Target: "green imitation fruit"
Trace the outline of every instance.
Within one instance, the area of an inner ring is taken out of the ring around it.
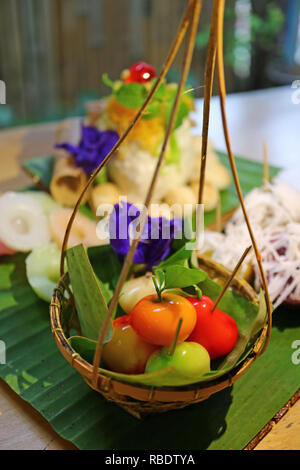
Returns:
[[[60,204],[55,201],[50,195],[45,192],[41,191],[35,191],[31,190],[33,191],[24,191],[23,193],[28,195],[40,203],[44,212],[47,216],[55,209],[61,206],[60,205]]]
[[[30,285],[38,297],[50,303],[53,291],[60,277],[60,251],[55,243],[51,243],[49,244],[35,249],[26,257],[26,270],[28,281]]]
[[[177,345],[172,356],[169,352],[169,347],[165,347],[153,353],[147,361],[145,372],[149,373],[170,367],[173,367],[178,373],[178,377],[174,376],[170,376],[170,378],[165,377],[162,386],[181,385],[184,378],[189,379],[194,377],[198,377],[209,372],[210,370],[210,358],[208,353],[204,347],[194,342],[184,342]]]

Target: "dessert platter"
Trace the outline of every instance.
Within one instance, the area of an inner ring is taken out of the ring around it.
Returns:
[[[222,49],[222,22],[224,2],[214,1],[206,67],[202,135],[195,134],[193,91],[186,82],[192,56],[202,2],[190,0],[170,54],[159,75],[152,65],[141,61],[122,71],[115,81],[105,73],[102,78],[109,90],[107,96],[86,106],[86,116],[65,133],[64,123],[51,157],[27,161],[23,167],[33,176],[34,187],[0,195],[0,244],[3,290],[6,294],[8,308],[1,318],[3,331],[10,331],[12,339],[12,355],[27,357],[26,371],[19,372],[12,361],[1,375],[17,393],[21,394],[46,416],[49,409],[46,397],[56,403],[56,412],[50,421],[67,430],[59,420],[59,400],[63,411],[72,389],[60,378],[61,396],[51,394],[53,375],[62,370],[75,380],[81,379],[106,399],[100,403],[113,402],[115,417],[121,407],[130,417],[141,418],[207,401],[233,385],[242,375],[250,373],[258,357],[268,349],[272,330],[272,318],[284,304],[298,311],[300,300],[300,194],[277,178],[264,178],[263,165],[235,158],[232,153],[225,111],[225,85]],[[208,139],[209,110],[215,64],[218,72],[221,109],[228,155],[219,154]],[[171,83],[165,77],[184,35],[189,32],[179,84]],[[203,208],[204,237],[200,237],[198,208]],[[23,300],[13,312],[15,288]],[[16,315],[28,307],[26,324]],[[48,332],[54,339],[49,360]],[[72,395],[72,410],[78,401],[79,416],[81,400]],[[40,338],[32,349],[26,339]],[[279,169],[269,167],[268,176],[274,176]],[[34,354],[40,355],[39,366],[34,361]],[[50,306],[50,319],[43,314]],[[89,389],[80,381],[80,390]],[[17,287],[7,282],[10,276]]]

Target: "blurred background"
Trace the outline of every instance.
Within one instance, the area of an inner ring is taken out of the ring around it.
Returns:
[[[84,103],[88,100],[98,98],[110,92],[100,79],[105,71],[113,79],[119,78],[121,71],[137,61],[143,60],[160,69],[169,50],[187,0],[0,0],[0,79],[6,83],[6,105],[0,105],[0,128],[16,125],[55,120],[68,116],[84,114]],[[300,77],[300,0],[226,0],[225,34],[224,41],[228,93],[285,85]],[[203,8],[193,63],[188,83],[197,88],[195,94],[201,98],[203,92],[204,68],[212,2],[203,0]],[[169,79],[176,80],[179,74],[180,53],[169,74]]]

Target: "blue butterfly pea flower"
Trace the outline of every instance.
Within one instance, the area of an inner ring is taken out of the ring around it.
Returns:
[[[117,142],[119,138],[118,133],[112,130],[101,131],[92,126],[86,126],[82,124],[81,129],[81,139],[79,145],[75,146],[67,142],[56,145],[56,148],[63,148],[74,156],[77,166],[82,168],[87,174],[91,174],[102,162]]]
[[[169,220],[163,217],[153,218],[147,216],[146,222],[144,226],[141,238],[134,256],[133,262],[137,264],[145,264],[149,270],[169,255],[173,239],[182,231],[182,219],[180,218]],[[110,243],[113,249],[122,260],[127,254],[130,247],[130,239],[132,239],[138,228],[141,211],[131,203],[123,202],[114,206],[114,209],[110,216],[109,223],[109,227]]]

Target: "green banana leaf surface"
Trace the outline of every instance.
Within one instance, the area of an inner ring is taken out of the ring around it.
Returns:
[[[41,413],[62,437],[72,442],[80,449],[104,449],[108,450],[135,449],[242,449],[288,400],[299,388],[299,365],[292,362],[293,343],[300,338],[300,319],[298,310],[285,307],[275,310],[271,341],[266,351],[233,386],[214,395],[205,401],[182,410],[168,412],[162,415],[150,416],[141,421],[136,419],[89,388],[78,373],[70,366],[57,349],[50,330],[48,305],[37,298],[26,279],[24,254],[1,258],[0,266],[0,336],[6,345],[6,364],[0,365],[0,376],[19,395]]]
[[[108,402],[96,392],[90,389],[80,376],[61,355],[52,337],[50,326],[48,305],[39,299],[28,284],[25,269],[25,254],[18,254],[0,258],[0,338],[6,345],[6,364],[0,364],[0,377],[19,395],[43,415],[57,432],[80,449],[87,450],[160,449],[164,450],[189,449],[242,449],[290,398],[299,388],[300,365],[293,358],[295,341],[300,340],[300,320],[299,309],[283,306],[274,312],[274,321],[270,343],[266,351],[234,385],[212,396],[208,400],[181,410],[151,416],[139,421],[117,406]],[[238,171],[244,193],[261,184],[263,175],[262,165],[237,158]],[[222,196],[222,213],[226,212],[237,205],[235,190],[230,187]],[[50,160],[40,159],[39,176],[47,185],[49,180]],[[110,283],[103,265],[95,274],[105,283]],[[113,284],[115,284],[120,267],[115,258]],[[213,213],[206,218],[206,224],[215,219]],[[270,168],[271,177],[279,170]],[[108,260],[113,255],[107,252]],[[90,256],[93,265],[92,250]]]

